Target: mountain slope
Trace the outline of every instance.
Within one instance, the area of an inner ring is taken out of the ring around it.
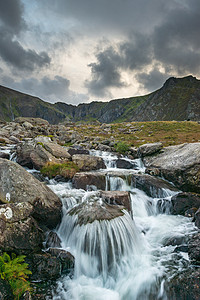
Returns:
[[[0,86],[0,119],[10,121],[19,116],[30,117],[39,117],[48,120],[50,123],[55,124],[65,120],[78,121],[90,121],[97,120],[105,123],[129,121],[183,120],[200,120],[200,81],[191,75],[183,78],[178,78],[170,77],[165,83],[162,88],[146,96],[135,97],[113,100],[106,102],[93,102],[86,104],[79,104],[78,106],[68,105],[69,104],[59,102],[55,104],[51,104],[35,97],[31,96]]]

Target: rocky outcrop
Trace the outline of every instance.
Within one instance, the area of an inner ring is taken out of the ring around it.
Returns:
[[[61,217],[61,209],[62,205],[58,197],[46,186],[35,178],[20,166],[14,162],[3,159],[0,159],[0,196],[1,202],[6,203],[18,203],[27,202],[33,206],[33,210],[32,214],[35,219],[40,223],[38,224],[44,225],[50,228],[54,228],[60,221]]]
[[[31,252],[38,251],[42,246],[42,242],[44,238],[43,232],[39,227],[37,223],[32,216],[33,212],[33,207],[30,203],[22,202],[24,203],[6,204],[0,206],[0,249],[5,252],[14,252],[20,254],[26,254]]]
[[[195,264],[196,264],[200,265],[200,233],[196,233],[198,234],[193,235],[190,240],[188,244],[188,254],[191,261]]]
[[[177,195],[173,196],[171,200],[172,202],[172,213],[174,214],[178,214],[185,215],[187,211],[188,210],[194,208],[195,208],[197,211],[200,206],[200,196],[197,194],[192,193],[188,193],[184,192],[185,193],[178,193]]]
[[[93,170],[104,169],[106,168],[102,158],[94,156],[81,154],[77,154],[72,156],[72,160],[78,167],[80,171],[89,171]]]
[[[85,225],[89,223],[93,223],[94,221],[111,220],[120,216],[124,215],[123,209],[125,208],[122,206],[114,205],[110,205],[104,202],[100,201],[92,201],[86,202],[86,201],[80,204],[79,204],[70,210],[68,213],[71,216],[77,216],[77,224],[81,225]]]
[[[154,154],[158,152],[162,149],[163,146],[162,143],[158,142],[159,143],[150,143],[141,145],[138,149],[138,155],[139,157],[143,157],[148,156]]]
[[[192,143],[188,144],[183,144],[164,148],[162,153],[149,157],[145,157],[144,162],[147,168],[146,172],[152,175],[159,175],[172,182],[179,188],[184,191],[197,192],[197,194],[200,190],[200,143]]]
[[[102,191],[101,190],[100,195],[105,202],[112,205],[121,205],[125,207],[130,213],[131,211],[131,203],[130,196],[129,192],[121,191]]]

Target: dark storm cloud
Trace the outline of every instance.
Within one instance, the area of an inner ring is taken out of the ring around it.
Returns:
[[[162,86],[163,82],[170,76],[161,72],[160,72],[158,68],[154,68],[150,73],[143,72],[136,75],[136,78],[143,88],[144,87],[149,91],[153,91],[157,89]]]
[[[89,67],[91,67],[92,79],[85,82],[85,86],[87,87],[91,94],[102,97],[106,96],[110,96],[112,95],[108,92],[108,88],[117,87],[121,87],[125,86],[125,84],[121,79],[119,68],[121,64],[121,58],[117,52],[110,46],[105,50],[100,52],[96,55],[97,61],[97,63],[93,63],[89,64]]]
[[[0,19],[7,28],[7,30],[17,33],[26,26],[22,16],[24,11],[24,8],[20,0],[0,0]]]
[[[7,1],[0,0],[0,54],[1,58],[7,63],[13,67],[22,70],[32,71],[36,68],[41,68],[45,66],[50,64],[50,58],[47,52],[43,51],[38,53],[33,49],[25,49],[22,45],[18,40],[21,32],[26,29],[26,25],[23,16],[24,9],[22,4],[20,0],[5,0]]]

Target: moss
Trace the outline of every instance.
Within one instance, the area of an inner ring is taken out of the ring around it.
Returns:
[[[43,175],[50,177],[48,178],[53,178],[59,175],[67,179],[71,179],[79,170],[78,166],[72,162],[70,161],[63,163],[56,163],[50,162],[45,165],[40,171]]]

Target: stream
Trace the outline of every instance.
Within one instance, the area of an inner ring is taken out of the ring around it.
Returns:
[[[177,245],[173,244],[174,239],[182,240],[180,245],[186,245],[189,236],[197,230],[189,217],[170,215],[171,204],[170,199],[176,192],[163,189],[161,195],[156,194],[151,197],[147,196],[144,191],[134,188],[131,183],[117,175],[122,173],[126,174],[127,170],[115,168],[117,157],[109,153],[97,151],[91,151],[90,155],[96,155],[103,158],[107,168],[106,185],[107,190],[129,191],[131,200],[131,214],[124,210],[124,215],[111,220],[96,221],[86,224],[78,224],[76,216],[67,214],[68,210],[80,203],[87,202],[89,206],[96,201],[100,206],[104,204],[98,190],[93,186],[88,188],[88,192],[81,189],[73,189],[71,183],[61,183],[51,180],[49,186],[60,198],[63,204],[63,216],[61,224],[56,231],[62,242],[62,248],[72,253],[75,258],[75,267],[73,275],[63,276],[59,282],[53,297],[54,300],[62,299],[85,300],[128,300],[167,299],[166,289],[168,281],[188,266],[188,257],[187,252],[176,251]],[[132,162],[135,168],[127,171],[141,174],[146,171],[140,159],[132,160],[125,159]]]

